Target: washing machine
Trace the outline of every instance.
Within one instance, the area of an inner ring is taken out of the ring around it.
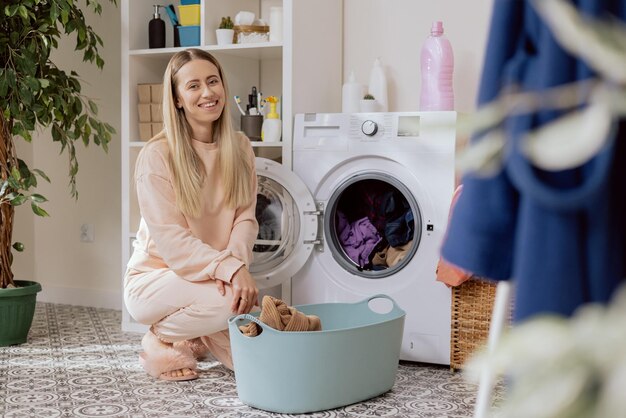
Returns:
[[[398,113],[314,114],[297,114],[294,123],[293,152],[293,172],[270,160],[257,159],[259,186],[257,217],[260,227],[251,270],[261,287],[275,286],[291,280],[291,303],[295,305],[332,302],[354,302],[381,293],[391,296],[406,313],[400,359],[441,364],[450,364],[451,292],[445,285],[436,281],[436,266],[445,229],[454,185],[455,112],[396,112]]]

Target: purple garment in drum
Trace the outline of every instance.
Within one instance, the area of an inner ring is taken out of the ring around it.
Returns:
[[[344,214],[338,211],[337,214],[337,229],[339,240],[345,252],[349,258],[362,267],[369,263],[369,257],[371,253],[376,246],[382,239],[377,230],[367,217],[362,218],[351,223],[349,222]]]

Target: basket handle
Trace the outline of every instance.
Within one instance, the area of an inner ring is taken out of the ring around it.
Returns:
[[[392,302],[392,309],[388,312],[384,313],[380,313],[372,311],[380,315],[390,315],[405,314],[405,311],[399,307],[395,300],[388,295],[384,294],[376,294],[366,298],[359,302],[355,303],[364,305],[371,310],[369,304],[372,300],[379,299],[386,299]]]
[[[261,321],[255,316],[250,314],[239,314],[241,315],[234,316],[229,319],[229,324],[233,324],[236,328],[236,326],[235,322],[245,319],[250,320],[250,321],[255,323],[262,328],[263,332],[267,330],[274,331],[272,332],[276,332],[278,331],[273,328],[268,326]]]

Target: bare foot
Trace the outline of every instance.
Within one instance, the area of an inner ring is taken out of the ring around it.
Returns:
[[[197,378],[198,374],[193,370],[188,368],[184,368],[161,373],[161,379],[166,380],[192,380]]]

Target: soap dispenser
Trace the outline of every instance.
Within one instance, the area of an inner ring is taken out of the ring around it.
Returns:
[[[280,141],[281,135],[281,130],[282,124],[278,114],[276,110],[276,106],[278,102],[278,98],[274,96],[269,96],[266,100],[269,104],[270,108],[270,112],[267,114],[262,126],[261,137],[262,141],[267,142],[276,142]]]
[[[153,19],[149,23],[149,48],[165,48],[165,23],[160,17],[159,8],[163,6],[158,5],[154,5],[154,10]]]

